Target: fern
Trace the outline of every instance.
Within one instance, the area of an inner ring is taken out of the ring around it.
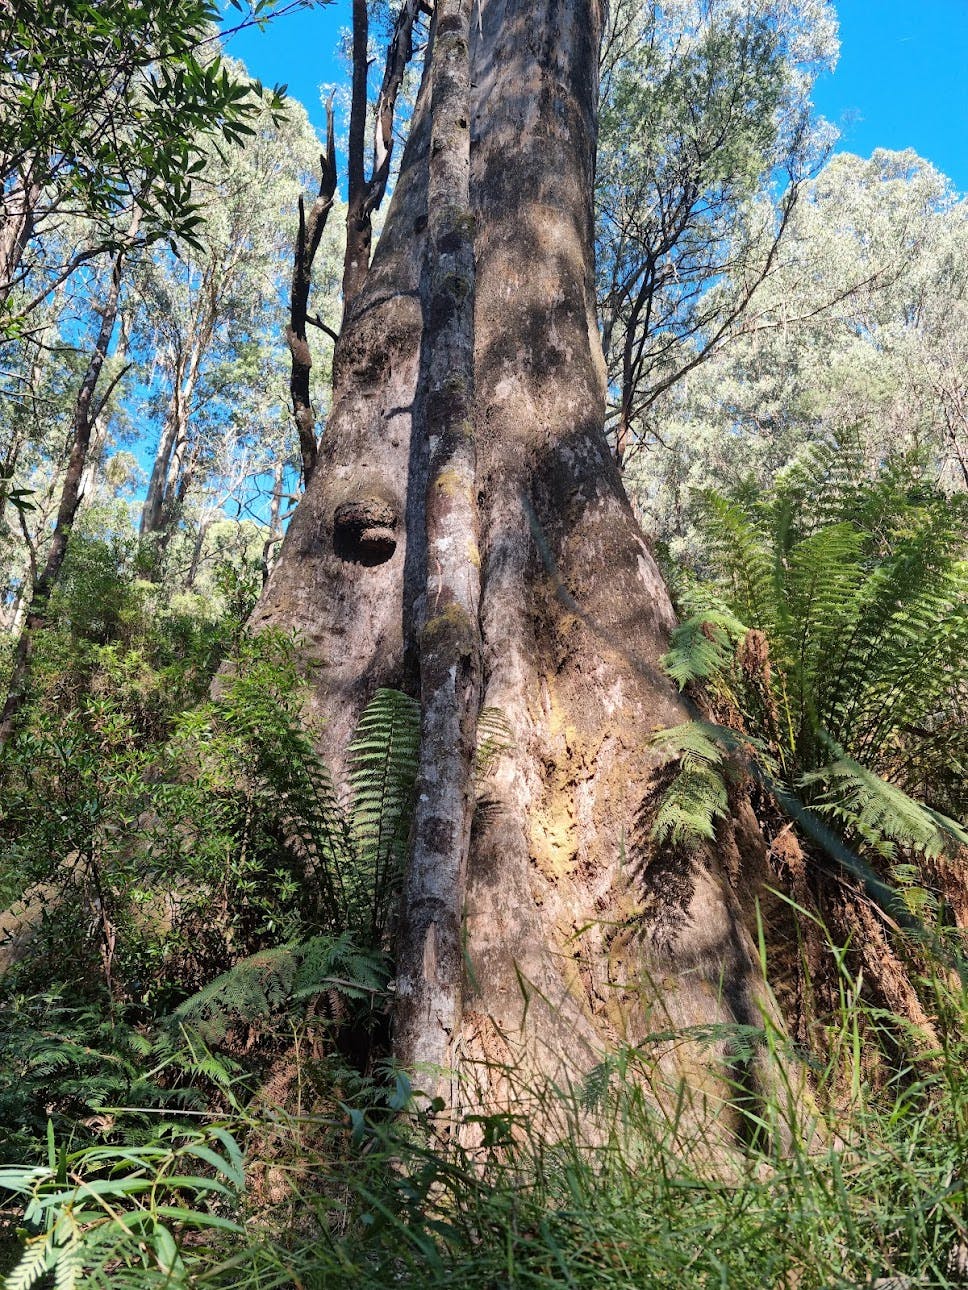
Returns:
[[[325,916],[333,926],[345,925],[347,914],[345,866],[353,853],[348,824],[331,776],[319,756],[292,700],[299,690],[283,691],[275,674],[266,678],[259,654],[255,666],[242,667],[231,677],[214,703],[214,719],[244,748],[249,772],[260,781],[264,791],[261,809],[277,813],[283,833],[319,896]]]
[[[657,733],[652,742],[667,754],[678,759],[678,772],[659,801],[651,825],[652,838],[659,844],[689,845],[702,838],[713,839],[715,835],[715,820],[725,815],[728,808],[728,794],[723,770],[724,752],[717,728],[701,722],[691,722]]]
[[[723,678],[733,662],[736,644],[746,633],[748,627],[729,611],[716,608],[710,608],[689,618],[674,631],[670,649],[661,661],[666,672],[682,688],[697,681],[717,683]]]
[[[396,903],[407,847],[416,773],[420,730],[418,702],[396,690],[378,689],[361,716],[349,749],[348,787],[350,796],[348,834],[353,850],[351,905],[358,920],[368,920],[367,943],[374,945],[384,943]]]
[[[884,854],[894,855],[895,843],[910,847],[926,855],[934,857],[961,847],[968,847],[968,832],[957,822],[913,799],[848,756],[834,745],[835,759],[819,770],[803,775],[800,782],[803,787],[820,787],[821,793],[813,802],[814,809],[838,821],[844,830],[854,830]]]
[[[332,990],[351,1000],[383,993],[389,974],[383,957],[358,951],[347,935],[337,938],[318,936],[301,943],[274,947],[241,960],[175,1009],[171,1021],[176,1028],[186,1027],[197,1033],[206,1045],[222,1041],[231,1027],[239,1023],[250,1024],[292,1009],[295,1004],[317,998],[323,991]]]
[[[768,539],[755,518],[738,504],[710,490],[702,496],[702,509],[705,520],[705,530],[729,581],[729,602],[734,611],[745,625],[768,631],[773,628],[777,601],[774,584],[775,570]]]
[[[182,719],[170,753],[173,775],[156,796],[165,817],[198,820],[197,868],[225,867],[224,855],[231,855],[229,881],[237,885],[251,914],[261,913],[260,938],[289,944],[306,928],[337,936],[350,929],[360,944],[386,946],[407,844],[419,739],[419,715],[416,700],[394,690],[379,690],[364,709],[350,746],[347,784],[337,787],[302,720],[302,687],[287,643],[268,633],[247,645],[211,703]],[[194,763],[191,784],[185,784],[184,766]],[[250,949],[259,949],[260,936],[248,935]],[[171,833],[158,844],[171,850]]]
[[[968,654],[968,564],[963,560],[968,503],[925,484],[917,459],[894,463],[872,480],[863,478],[857,442],[816,443],[779,479],[770,497],[741,501],[707,493],[702,500],[714,583],[689,585],[684,601],[689,616],[675,632],[664,665],[680,686],[702,684],[739,731],[760,730],[757,759],[785,794],[798,792],[848,838],[890,863],[908,851],[931,857],[968,841],[955,817],[965,812],[968,758],[964,659]],[[665,740],[670,753],[680,756],[680,773],[661,803],[657,829],[662,837],[709,837],[722,800],[711,751],[680,749],[676,730]],[[748,628],[765,634],[757,666],[749,666]],[[724,748],[736,747],[735,733],[724,740]]]
[[[187,736],[209,759],[219,738],[228,742],[216,752],[210,786],[219,784],[220,767],[229,759],[228,791],[220,790],[226,814],[226,842],[232,846],[233,831],[244,821],[245,831],[235,845],[257,852],[253,829],[262,829],[263,845],[276,848],[277,881],[285,884],[288,871],[299,871],[302,884],[316,885],[323,897],[287,936],[244,956],[174,1009],[160,1054],[177,1058],[171,1037],[184,1029],[207,1045],[220,1043],[235,1024],[253,1025],[278,1015],[294,1015],[324,992],[370,1006],[384,993],[389,975],[386,957],[408,843],[419,739],[419,707],[413,698],[389,689],[378,690],[362,713],[349,748],[347,782],[339,793],[300,720],[298,687],[279,684],[279,673],[261,668],[261,652],[227,681],[200,723],[195,717]]]

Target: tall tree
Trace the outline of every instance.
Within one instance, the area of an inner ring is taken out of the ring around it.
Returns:
[[[293,107],[282,120],[274,120],[271,104],[266,103],[257,133],[244,148],[222,157],[213,150],[207,162],[208,188],[204,205],[205,227],[195,248],[182,244],[178,255],[162,247],[144,264],[139,283],[142,307],[134,343],[150,356],[155,380],[151,398],[161,425],[141,521],[142,534],[163,546],[176,525],[188,491],[197,481],[209,439],[219,441],[225,421],[233,418],[234,390],[246,352],[279,342],[275,333],[269,338],[261,324],[263,311],[280,307],[285,271],[285,212],[292,210],[303,181],[318,156],[318,143],[302,108]],[[258,364],[249,363],[251,377],[258,380]]]
[[[876,150],[870,159],[839,153],[804,187],[771,273],[736,332],[687,382],[670,389],[658,404],[662,441],[631,461],[625,479],[656,535],[672,543],[677,556],[699,552],[694,519],[703,489],[763,488],[808,445],[833,436],[860,439],[864,472],[873,477],[881,466],[914,451],[922,454],[925,472],[949,489],[968,487],[968,408],[965,373],[968,368],[968,202],[955,194],[949,180],[913,153]]]
[[[836,22],[826,0],[756,0],[740,6],[729,0],[691,0],[671,6],[644,0],[618,0],[610,9],[602,62],[602,103],[597,185],[599,298],[610,391],[609,427],[619,462],[661,432],[662,394],[710,357],[739,327],[774,267],[805,177],[819,164],[830,141],[830,129],[814,119],[810,97],[815,77],[837,59]]]
[[[115,252],[105,298],[99,307],[100,325],[76,399],[70,426],[70,450],[55,521],[42,568],[34,574],[24,629],[17,643],[7,696],[0,719],[0,748],[10,740],[23,699],[35,632],[46,623],[48,599],[62,568],[82,495],[82,485],[93,429],[113,387],[99,395],[99,382],[111,345],[118,317],[125,250],[123,246]],[[135,210],[128,236],[133,240],[137,235],[139,213]]]
[[[472,523],[456,542],[480,569],[483,706],[499,714],[508,735],[469,808],[470,841],[460,954],[446,958],[462,1001],[445,1037],[447,1062],[461,1070],[454,1096],[499,1098],[510,1060],[529,1072],[568,1076],[592,1066],[607,1043],[637,1042],[670,1024],[760,1022],[760,999],[748,922],[764,859],[754,846],[741,853],[728,826],[714,845],[685,853],[653,847],[648,826],[660,762],[650,742],[654,728],[682,720],[682,708],[657,666],[674,619],[668,595],[633,515],[604,435],[606,377],[595,307],[593,185],[602,7],[598,0],[576,0],[536,6],[523,0],[480,0],[470,25],[470,215],[435,252],[449,255],[473,231],[475,259],[473,401],[469,411],[477,452],[474,492],[482,540],[474,547]],[[315,668],[312,707],[326,718],[321,744],[338,769],[359,709],[379,686],[425,687],[436,614],[430,596],[439,576],[428,487],[438,462],[432,438],[440,326],[456,304],[444,295],[425,313],[422,265],[429,241],[430,85],[425,75],[394,196],[368,276],[336,347],[334,401],[317,466],[252,622],[298,629]],[[697,1047],[684,1044],[661,1054],[658,1069],[725,1092]],[[467,479],[457,471],[436,486],[464,498]],[[424,964],[433,972],[436,941],[423,940]],[[418,1051],[397,1033],[402,1056]]]

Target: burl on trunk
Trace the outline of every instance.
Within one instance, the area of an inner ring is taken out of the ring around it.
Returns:
[[[748,923],[759,873],[745,872],[730,828],[717,848],[689,856],[656,852],[647,833],[659,759],[649,743],[655,729],[687,719],[657,664],[674,619],[667,592],[630,508],[604,437],[605,379],[593,290],[592,212],[601,0],[479,0],[470,20],[470,200],[474,249],[472,416],[480,540],[466,547],[479,562],[483,706],[498,713],[510,736],[476,789],[463,894],[463,972],[445,1056],[457,1073],[455,1099],[495,1104],[508,1094],[507,1069],[568,1081],[591,1068],[611,1044],[639,1044],[652,1032],[711,1022],[759,1024],[763,1013]],[[438,329],[430,322],[433,268],[427,264],[432,68],[425,78],[385,230],[336,350],[334,404],[309,490],[299,508],[252,624],[297,627],[317,668],[313,704],[326,721],[322,749],[338,774],[360,708],[380,685],[418,690],[422,677],[421,632],[429,618],[426,497],[434,464],[428,446]],[[656,1071],[712,1092],[729,1053],[672,1044]]]

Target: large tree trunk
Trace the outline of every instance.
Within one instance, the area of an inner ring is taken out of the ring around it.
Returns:
[[[611,1044],[636,1044],[671,1026],[763,1020],[751,939],[743,918],[753,887],[730,832],[719,853],[661,854],[648,841],[649,807],[655,793],[657,758],[649,743],[654,730],[687,717],[657,666],[674,619],[666,590],[631,510],[604,437],[605,373],[595,314],[592,204],[601,0],[480,0],[471,24],[471,186],[476,258],[474,408],[480,505],[484,706],[499,712],[511,735],[478,791],[471,839],[463,936],[466,948],[462,1011],[450,1040],[462,1096],[495,1106],[509,1093],[507,1074],[573,1079],[588,1071]],[[314,477],[296,515],[252,623],[298,627],[318,668],[312,705],[326,718],[322,748],[338,772],[360,707],[381,684],[418,688],[419,625],[428,581],[424,503],[427,485],[426,398],[432,366],[419,300],[427,221],[427,85],[419,99],[397,189],[367,280],[336,348],[334,403]],[[737,1071],[724,1046],[716,1053],[671,1044],[656,1071],[721,1096]]]

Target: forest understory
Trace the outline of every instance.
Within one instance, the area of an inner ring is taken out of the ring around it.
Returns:
[[[765,1287],[910,1289],[968,1284],[968,560],[968,201],[938,169],[912,152],[844,153],[812,104],[815,82],[838,58],[836,7],[822,0],[506,2],[354,3],[340,43],[348,82],[324,97],[326,128],[220,51],[217,27],[284,26],[290,6],[177,0],[165,8],[34,0],[0,10],[0,669],[0,1269],[6,1290],[88,1287]]]

